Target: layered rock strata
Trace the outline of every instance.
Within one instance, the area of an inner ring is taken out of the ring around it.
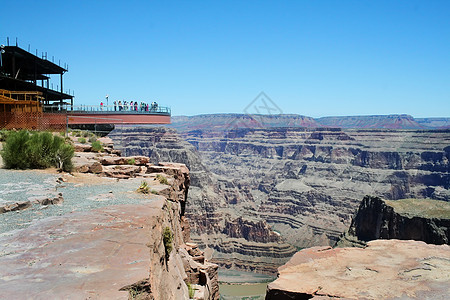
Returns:
[[[353,299],[446,299],[450,293],[450,247],[446,245],[430,245],[423,242],[415,241],[385,240],[369,241],[366,248],[345,248],[315,247],[299,251],[290,261],[280,268],[278,278],[268,285],[266,300],[297,299],[328,299],[332,298]]]
[[[206,256],[219,265],[255,271],[275,273],[278,266],[284,263],[296,252],[296,248],[289,244],[278,234],[273,231],[264,220],[250,215],[243,215],[230,210],[229,198],[234,195],[224,196],[224,185],[230,186],[237,192],[235,185],[216,177],[205,164],[196,149],[173,130],[162,127],[138,127],[112,131],[109,137],[122,147],[120,148],[125,155],[142,155],[150,157],[150,163],[156,164],[160,161],[181,161],[190,168],[191,182],[189,193],[189,202],[186,209],[186,214],[190,220],[191,228],[191,239],[205,250]]]
[[[351,218],[365,195],[370,194],[392,200],[407,198],[427,198],[445,201],[450,200],[450,130],[348,130],[324,128],[269,128],[261,129],[247,128],[215,131],[200,129],[191,131],[183,130],[179,136],[174,130],[163,128],[139,127],[113,131],[109,136],[120,143],[125,155],[148,155],[153,163],[160,161],[177,161],[185,163],[192,169],[192,179],[187,214],[192,220],[192,239],[206,249],[206,253],[224,265],[244,265],[250,269],[260,265],[272,265],[271,271],[282,264],[299,248],[321,245],[333,245],[350,224]],[[259,234],[246,232],[247,222],[251,222]],[[274,237],[273,233],[280,234],[279,240],[269,243],[263,243]],[[265,226],[257,226],[262,221]]]
[[[355,216],[352,220],[349,230],[337,243],[339,246],[348,245],[362,245],[368,241],[378,239],[386,239],[417,240],[432,244],[449,244],[450,238],[450,202],[422,199],[406,199],[394,201],[384,200],[378,197],[365,196]]]

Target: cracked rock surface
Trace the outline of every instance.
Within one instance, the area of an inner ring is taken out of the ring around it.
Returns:
[[[346,248],[316,247],[305,249],[294,255],[289,262],[279,268],[278,279],[268,285],[266,300],[281,299],[319,299],[334,298],[357,299],[387,299],[396,298],[407,299],[411,298],[426,299],[445,299],[450,293],[450,247],[446,245],[433,245],[418,241],[382,240],[369,241],[367,248]]]

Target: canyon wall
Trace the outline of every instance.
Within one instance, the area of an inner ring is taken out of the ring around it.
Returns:
[[[371,240],[380,239],[417,240],[432,244],[449,244],[450,238],[450,203],[438,200],[416,199],[405,199],[394,201],[384,200],[378,197],[366,196],[361,203],[356,214],[353,218],[349,229],[336,244],[341,245],[352,245],[355,241],[358,245]]]
[[[182,129],[178,135],[175,130],[161,127],[138,127],[113,130],[110,136],[119,142],[128,155],[146,155],[157,161],[177,161],[185,163],[191,170],[190,201],[185,212],[192,221],[192,238],[218,263],[226,266],[273,272],[300,248],[321,245],[333,245],[347,228],[362,198],[367,194],[393,200],[405,198],[426,198],[450,201],[450,131],[365,129],[348,130],[324,128],[240,128],[228,130],[210,130],[198,129],[191,131]]]

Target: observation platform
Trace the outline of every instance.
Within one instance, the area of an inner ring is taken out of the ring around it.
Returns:
[[[67,119],[63,121],[69,125],[96,124],[118,124],[122,125],[155,124],[171,124],[171,109],[168,107],[164,107],[160,106],[152,108],[142,109],[138,106],[137,110],[133,108],[121,109],[117,106],[93,106],[83,105],[81,106],[69,106],[62,109],[57,106],[44,106],[44,117],[53,118],[58,118],[58,116],[63,116]]]

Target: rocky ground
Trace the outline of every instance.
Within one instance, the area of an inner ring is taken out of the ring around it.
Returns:
[[[1,170],[0,191],[4,205],[0,218],[1,231],[0,238],[0,286],[3,295],[17,299],[33,298],[84,299],[188,299],[190,294],[188,283],[192,288],[195,299],[218,299],[217,265],[209,263],[196,244],[190,243],[188,222],[184,215],[190,179],[189,172],[185,165],[172,163],[148,164],[148,157],[122,157],[113,149],[111,140],[103,139],[104,152],[92,153],[90,145],[75,142],[76,151],[74,162],[76,170],[75,174],[59,174],[56,170],[32,171]],[[54,203],[51,194],[59,192]],[[18,204],[29,202],[25,208]],[[22,209],[11,209],[15,204]],[[145,180],[146,186],[140,185]]]
[[[367,248],[343,248],[317,247],[301,250],[287,263],[279,269],[279,278],[268,286],[266,299],[333,299],[337,298],[348,299],[447,299],[450,292],[450,247],[446,245],[432,245],[417,241],[381,240],[376,240],[368,243]]]

